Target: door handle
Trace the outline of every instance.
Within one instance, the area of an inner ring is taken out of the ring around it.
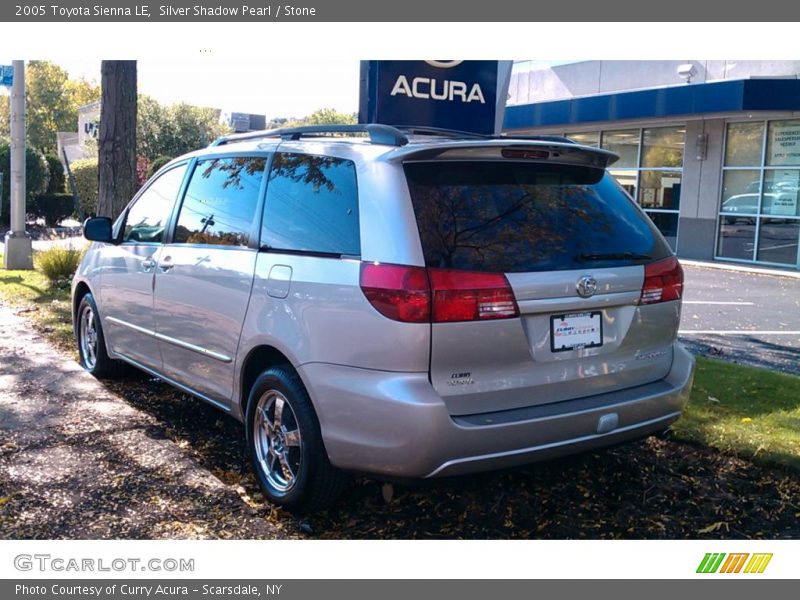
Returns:
[[[151,258],[149,257],[141,262],[141,267],[143,272],[147,273],[152,272],[157,263]]]
[[[171,262],[171,256],[165,256],[160,262],[158,266],[160,272],[165,273],[169,272],[175,266]]]

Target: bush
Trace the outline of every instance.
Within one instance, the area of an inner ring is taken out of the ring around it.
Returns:
[[[165,156],[157,156],[150,165],[147,172],[147,178],[149,181],[157,171],[170,162],[172,158]]]
[[[46,193],[47,195],[60,194],[65,192],[66,177],[65,175],[64,166],[59,157],[53,154],[49,154],[44,157],[48,165],[50,176]]]
[[[26,147],[26,204],[31,199],[46,192],[49,179],[49,171],[47,163],[43,155],[30,147]],[[0,216],[0,225],[8,225],[10,221],[10,144],[3,140],[0,144],[0,172],[4,173],[1,199],[2,207],[2,216]]]
[[[70,165],[76,192],[79,198],[81,212],[83,217],[96,213],[98,196],[98,164],[97,159],[82,159],[74,162]]]
[[[70,281],[78,266],[82,257],[82,251],[69,247],[56,247],[37,253],[36,262],[39,269],[52,284],[60,285]]]
[[[74,199],[71,194],[49,194],[38,196],[28,205],[28,212],[38,217],[44,218],[45,222],[48,227],[54,227],[63,219],[70,216],[75,212]]]

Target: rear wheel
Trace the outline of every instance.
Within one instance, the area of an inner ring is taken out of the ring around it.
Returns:
[[[249,396],[246,425],[248,446],[253,466],[260,484],[270,501],[295,512],[312,512],[325,509],[332,505],[340,493],[344,482],[344,475],[330,464],[322,440],[319,424],[309,397],[297,374],[288,365],[267,369],[255,382]]]
[[[86,370],[99,379],[115,378],[124,373],[124,364],[119,361],[110,358],[107,354],[103,330],[95,302],[91,293],[86,293],[81,299],[78,307],[75,332],[78,344],[80,363]]]

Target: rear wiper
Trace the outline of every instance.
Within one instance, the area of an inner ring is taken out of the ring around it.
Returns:
[[[582,261],[620,260],[648,260],[652,258],[650,255],[634,253],[632,252],[620,252],[618,253],[582,253],[577,256],[575,260]]]

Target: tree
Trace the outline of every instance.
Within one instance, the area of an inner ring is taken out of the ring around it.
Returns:
[[[315,111],[310,115],[300,118],[289,118],[283,117],[271,119],[268,124],[267,129],[278,128],[288,128],[315,125],[332,125],[357,124],[357,117],[356,113],[341,113],[332,108],[323,108]]]
[[[216,138],[231,130],[219,121],[218,111],[209,108],[197,107],[184,103],[165,106],[149,96],[141,95],[139,99],[139,116],[137,124],[137,142],[139,153],[149,161],[153,161],[162,156],[175,157],[208,145]]]
[[[26,67],[26,84],[27,140],[30,145],[44,153],[55,153],[57,146],[56,132],[61,131],[75,131],[77,125],[78,107],[99,100],[99,87],[83,79],[70,81],[67,71],[55,64],[47,61],[30,61]],[[0,137],[9,137],[9,96],[0,96]]]
[[[135,192],[136,180],[136,129],[137,107],[137,74],[136,61],[101,61],[101,79],[102,99],[98,146],[98,164],[99,178],[97,215],[115,218],[121,212]]]
[[[301,120],[303,125],[326,125],[357,124],[357,118],[355,113],[340,113],[332,108],[323,108],[317,110],[305,119]]]
[[[48,165],[43,155],[30,146],[26,146],[26,206],[38,195],[43,194],[47,189],[50,177]],[[2,215],[0,215],[0,225],[8,225],[10,217],[10,184],[7,178],[3,183],[1,200],[2,204]],[[10,143],[6,141],[0,141],[0,172],[5,172],[8,179],[10,171]]]

